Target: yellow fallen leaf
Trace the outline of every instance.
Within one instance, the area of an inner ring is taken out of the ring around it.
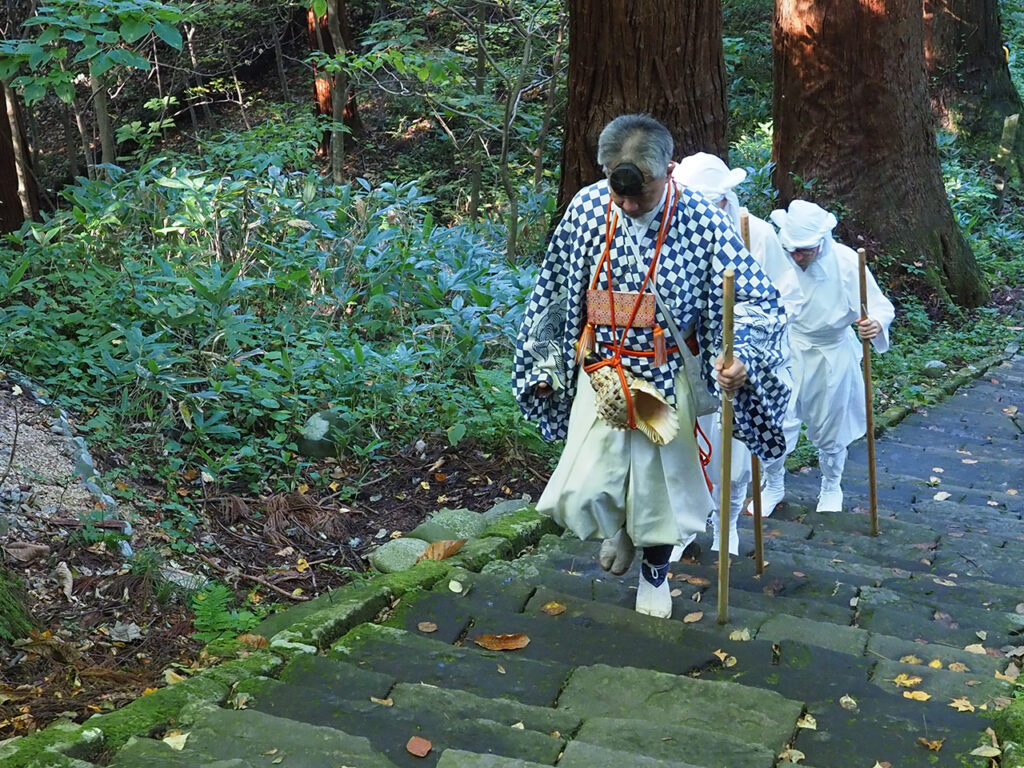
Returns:
[[[372,696],[371,695],[370,700],[375,703],[382,706],[389,707],[393,706],[394,702],[390,697],[386,698],[380,698]]]
[[[683,621],[685,623],[695,623],[700,621],[703,617],[703,612],[698,611],[696,612],[692,612],[684,616]]]
[[[948,669],[955,672],[965,673],[970,672],[970,668],[965,664],[961,662],[953,662],[949,664]]]
[[[308,492],[309,488],[308,484],[303,483],[298,485],[296,489],[298,493],[302,494],[306,494]]]
[[[305,558],[300,558],[297,562],[296,566],[296,570],[300,573],[304,572],[310,568],[310,566]]]
[[[511,728],[518,730],[525,730],[525,725],[523,722],[519,721],[511,725]]]
[[[1018,678],[1018,674],[1005,674],[997,670],[994,673],[994,677],[998,679],[1011,682],[1015,682]],[[1019,673],[1019,669],[1014,666],[1012,669]]]
[[[938,752],[941,749],[945,739],[928,740],[923,737],[919,737],[918,741],[929,750]]]
[[[922,678],[918,676],[909,675],[905,673],[900,673],[892,681],[896,686],[909,688],[917,685],[922,682]]]
[[[796,724],[798,728],[813,730],[817,730],[816,720],[811,714],[807,713],[799,718]]]
[[[744,628],[739,630],[735,630],[730,633],[729,638],[732,641],[751,641],[751,634],[749,629]]]
[[[721,661],[723,661],[727,658],[728,654],[720,649],[716,649],[718,650],[713,651],[713,655]]]
[[[930,694],[923,691],[916,690],[914,691],[904,691],[902,695],[906,698],[921,701],[926,701],[931,698]]]
[[[459,551],[468,539],[462,538],[463,539],[437,541],[430,543],[423,553],[419,557],[416,561],[438,561],[446,559],[450,557]]]
[[[183,732],[175,730],[167,733],[162,740],[165,743],[171,748],[177,751],[182,751],[191,732]]]
[[[566,606],[556,601],[550,601],[541,608],[542,612],[550,616],[555,616],[559,615],[567,610]]]
[[[978,643],[965,646],[964,650],[973,654],[980,655],[986,655],[987,652],[982,644]]]
[[[913,664],[919,664],[923,663],[921,658],[914,655],[909,655],[899,658],[900,663]]]
[[[164,680],[169,686],[181,682],[187,678],[171,669],[164,670]]]
[[[739,662],[735,656],[729,655],[723,662],[723,666],[726,668],[730,668],[735,666]]]
[[[855,711],[858,709],[858,705],[855,699],[847,694],[845,694],[838,700],[841,707],[849,711]]]
[[[933,659],[927,666],[934,669],[943,669],[943,662],[939,659]]]
[[[965,697],[957,697],[950,702],[949,706],[960,712],[974,712],[976,707]]]
[[[788,747],[780,753],[779,758],[781,761],[794,764],[806,758],[805,753],[797,749],[790,747]]]
[[[438,626],[436,623],[428,621],[422,621],[417,624],[417,628],[420,632],[427,633],[432,633],[438,631]]]

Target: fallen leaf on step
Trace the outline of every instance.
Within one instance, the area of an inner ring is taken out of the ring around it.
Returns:
[[[555,616],[559,615],[567,610],[566,606],[556,601],[550,601],[541,608],[542,612],[550,616]]]
[[[960,712],[974,712],[976,707],[965,697],[957,697],[950,702],[949,706]]]
[[[806,758],[805,753],[797,749],[790,747],[788,747],[781,752],[778,758],[782,761],[794,764]]]
[[[975,644],[972,644],[965,646],[964,650],[970,653],[980,655],[986,655],[987,652],[983,645],[979,643]]]
[[[370,700],[375,703],[382,706],[389,707],[393,706],[394,702],[390,697],[386,698],[380,698],[372,696],[371,695]]]
[[[439,561],[449,558],[460,550],[468,539],[462,539],[437,541],[430,543],[424,552],[417,560],[417,562],[427,560]]]
[[[735,630],[730,633],[729,639],[733,641],[751,641],[751,634],[748,628],[744,628],[739,630]]]
[[[1011,665],[1007,671],[1009,673],[1003,673],[997,670],[994,673],[994,678],[1010,682],[1016,682],[1020,673],[1020,669],[1014,665]]]
[[[424,633],[432,633],[438,631],[438,627],[435,622],[426,621],[422,621],[417,624],[417,629]]]
[[[816,730],[817,726],[815,718],[809,714],[805,714],[800,717],[796,723],[796,727],[811,730]]]
[[[954,587],[958,585],[954,582],[946,579],[938,578],[933,578],[933,582],[941,586]]]
[[[183,750],[187,739],[191,732],[183,732],[175,730],[167,733],[162,740],[165,743],[171,748],[177,751]]]
[[[426,739],[416,736],[412,736],[406,744],[406,751],[417,757],[424,757],[432,750],[432,743]]]
[[[979,460],[973,459],[961,459],[962,463],[970,465],[977,464]]]
[[[933,659],[927,666],[934,669],[943,669],[943,662],[939,659]]]
[[[929,750],[938,752],[942,747],[945,739],[928,740],[923,737],[919,737],[918,741]]]
[[[931,698],[930,694],[923,691],[916,690],[914,691],[904,691],[902,695],[906,698],[918,701],[927,701]]]
[[[892,681],[896,686],[903,687],[912,687],[922,683],[922,678],[918,676],[909,675],[905,673],[900,673]]]
[[[703,612],[697,611],[688,614],[684,616],[683,621],[685,623],[692,623],[699,622],[703,617]]]
[[[516,634],[482,635],[473,639],[476,644],[489,650],[498,650],[503,651],[520,649],[525,647],[530,643],[530,639],[526,634],[516,633]]]
[[[899,658],[900,663],[913,664],[921,664],[924,662],[920,658],[914,655],[909,655]]]
[[[849,711],[856,711],[858,708],[858,704],[854,698],[846,694],[839,698],[839,703],[841,707]]]
[[[942,501],[950,498],[951,494],[949,492],[941,491],[933,495],[933,499],[937,501]]]
[[[961,662],[953,662],[949,664],[948,669],[955,672],[966,673],[970,671],[969,667],[965,664]]]

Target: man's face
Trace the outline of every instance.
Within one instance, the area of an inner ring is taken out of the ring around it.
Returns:
[[[660,201],[668,178],[667,176],[652,180],[644,184],[639,195],[626,196],[620,195],[613,190],[610,191],[612,201],[622,210],[625,215],[631,218],[638,218],[654,209]]]
[[[817,260],[820,252],[820,245],[808,248],[798,248],[789,252],[795,263],[804,271]]]

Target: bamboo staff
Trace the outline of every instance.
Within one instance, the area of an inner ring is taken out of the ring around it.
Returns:
[[[730,506],[731,459],[733,412],[732,397],[723,391],[721,398],[722,411],[721,418],[721,473],[719,491],[719,543],[718,592],[718,624],[728,623],[728,599],[730,559],[729,554]],[[723,293],[723,320],[722,361],[723,371],[731,366],[733,361],[733,316],[734,294],[734,269],[728,268],[724,272]]]
[[[753,517],[755,568],[756,574],[760,575],[764,573],[763,533],[762,528],[762,517],[760,464],[757,456],[751,454],[751,479],[753,491]],[[741,236],[748,251],[751,250],[749,215],[748,211],[744,206],[740,211],[740,222]]]
[[[863,370],[866,413],[866,429],[868,456],[870,512],[870,532],[873,537],[879,535],[877,504],[876,468],[873,417],[873,390],[871,368],[871,341],[862,339],[863,355]],[[859,264],[860,300],[862,313],[861,320],[868,319],[867,302],[867,279],[866,252],[864,248],[858,248]]]

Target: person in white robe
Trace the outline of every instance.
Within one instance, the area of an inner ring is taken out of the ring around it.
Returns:
[[[673,605],[666,577],[671,550],[704,529],[712,504],[694,433],[696,404],[719,387],[734,397],[737,435],[764,459],[782,456],[786,447],[781,425],[789,395],[789,385],[778,377],[785,313],[776,290],[717,207],[671,181],[672,135],[661,123],[646,115],[622,115],[604,127],[598,141],[598,160],[607,177],[578,191],[556,227],[525,310],[517,340],[513,374],[515,395],[526,418],[536,421],[545,440],[566,439],[561,456],[537,507],[582,539],[603,537],[600,565],[614,573],[624,572],[632,561],[634,545],[644,551],[635,605],[638,612],[668,618]],[[609,368],[621,377],[628,373],[655,387],[675,410],[678,433],[662,445],[638,429],[615,426],[600,414],[591,375]],[[735,270],[735,361],[725,369],[719,354],[723,324],[722,275],[727,267]],[[608,313],[622,297],[625,309]],[[641,323],[637,312],[644,306],[647,319]]]
[[[741,233],[741,209],[735,189],[746,179],[747,173],[743,168],[730,169],[722,159],[709,153],[699,152],[682,159],[672,171],[672,178],[682,185],[702,194],[723,210],[736,232]],[[795,265],[787,256],[772,224],[748,213],[749,251],[777,288],[789,323],[799,314],[803,300]],[[734,556],[739,554],[739,517],[747,498],[747,489],[752,477],[751,453],[741,441],[733,438],[731,456],[729,551]],[[710,442],[712,457],[720,455],[722,440],[721,411],[698,417],[698,423]],[[708,467],[708,475],[714,486],[712,491],[715,503],[719,505],[721,463],[713,458]],[[784,361],[779,372],[779,376],[790,382],[788,332],[783,340]],[[712,514],[712,551],[719,550],[719,514]]]
[[[779,239],[797,269],[804,300],[802,310],[790,327],[793,380],[793,394],[784,426],[788,453],[795,448],[802,423],[806,428],[806,436],[816,448],[821,475],[817,511],[842,511],[843,503],[842,479],[849,444],[866,434],[866,408],[862,367],[863,340],[869,340],[877,352],[884,353],[889,347],[889,329],[896,313],[891,302],[884,296],[869,269],[866,274],[867,306],[862,314],[859,281],[859,257],[854,250],[833,240],[832,232],[837,223],[836,217],[816,204],[799,199],[792,201],[787,209],[774,210],[770,217],[779,230]],[[762,511],[768,513],[785,497],[784,457],[765,463],[762,496]]]

